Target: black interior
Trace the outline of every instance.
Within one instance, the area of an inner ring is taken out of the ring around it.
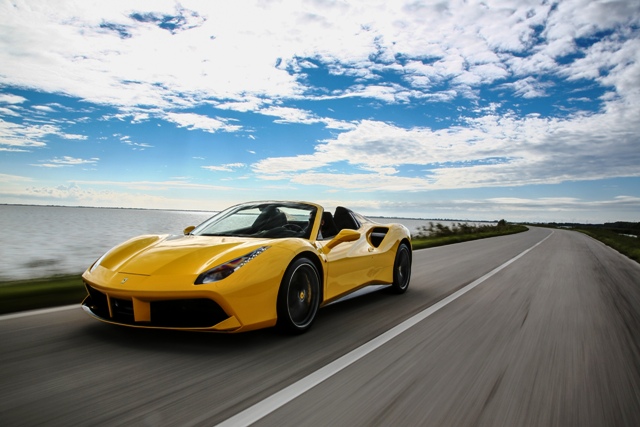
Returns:
[[[349,229],[356,230],[360,228],[360,225],[349,210],[346,208],[338,206],[333,215],[329,212],[324,211],[322,218],[323,222],[321,228],[322,239],[330,238],[334,236],[344,229]]]

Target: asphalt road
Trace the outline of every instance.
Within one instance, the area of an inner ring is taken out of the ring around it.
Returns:
[[[640,266],[600,243],[573,231],[534,229],[520,234],[416,251],[410,290],[400,297],[379,291],[323,308],[312,330],[299,337],[283,337],[270,330],[234,335],[226,335],[140,330],[103,324],[90,318],[78,308],[22,317],[0,317],[0,426],[50,426],[97,425],[158,426],[215,425],[257,405],[266,410],[255,425],[263,426],[640,426]],[[325,367],[405,321],[425,314],[425,309],[431,314],[313,387],[275,406],[271,402],[275,394],[311,378]],[[445,305],[444,298],[474,282],[477,286]],[[509,264],[503,264],[540,242],[537,246]],[[482,277],[500,267],[491,277]]]

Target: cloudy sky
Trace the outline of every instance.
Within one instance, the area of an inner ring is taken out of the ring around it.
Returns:
[[[640,2],[627,0],[349,1],[318,0],[198,1],[95,1],[0,0],[0,203],[11,203],[214,210],[242,201],[262,199],[298,199],[351,207],[363,214],[428,218],[597,222],[640,219]]]

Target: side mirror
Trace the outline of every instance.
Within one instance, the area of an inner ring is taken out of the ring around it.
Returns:
[[[197,227],[193,226],[188,226],[190,227],[186,227],[183,232],[185,234],[183,235],[188,235]]]
[[[354,230],[348,229],[343,229],[331,240],[327,243],[325,247],[326,251],[324,252],[328,252],[335,247],[342,243],[355,241],[362,237],[360,233]]]

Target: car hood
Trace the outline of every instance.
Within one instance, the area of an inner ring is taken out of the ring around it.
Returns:
[[[222,263],[236,258],[267,244],[267,240],[232,237],[188,236],[168,236],[141,236],[130,240],[114,248],[98,260],[99,265],[114,272],[142,275],[167,274],[171,275],[188,274],[197,274]]]

